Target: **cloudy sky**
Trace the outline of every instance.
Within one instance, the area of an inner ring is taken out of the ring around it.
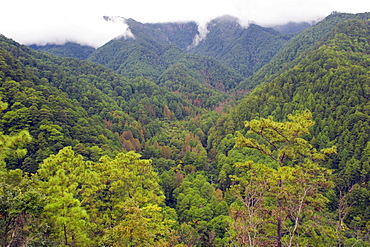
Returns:
[[[101,16],[120,16],[126,18],[132,18],[140,22],[196,21],[203,24],[213,18],[226,14],[232,15],[239,18],[243,25],[252,22],[264,26],[286,23],[290,21],[313,21],[324,18],[333,11],[352,13],[370,12],[370,1],[366,0],[65,0],[61,1],[45,0],[4,0],[1,4],[0,27],[0,33],[21,43],[28,44],[63,43],[67,41],[72,41],[97,47],[102,45],[113,38],[122,34],[127,28],[123,22],[106,22]]]

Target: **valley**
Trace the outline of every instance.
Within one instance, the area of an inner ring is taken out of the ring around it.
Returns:
[[[352,14],[333,13],[314,25],[303,23],[284,27],[266,28],[254,24],[244,27],[233,17],[225,16],[217,18],[208,23],[206,32],[193,22],[177,23],[141,23],[132,19],[126,20],[132,36],[117,37],[97,49],[74,43],[28,47],[0,35],[1,157],[0,180],[0,243],[4,246],[294,246],[370,246],[369,232],[370,168],[370,73],[369,13]]]

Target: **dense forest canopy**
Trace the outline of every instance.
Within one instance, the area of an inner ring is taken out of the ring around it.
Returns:
[[[2,246],[370,246],[370,73],[370,15],[334,13],[322,21],[297,33],[289,32],[282,33],[255,25],[243,29],[232,17],[217,18],[209,24],[207,37],[194,47],[193,39],[199,32],[195,23],[143,24],[131,19],[127,21],[135,38],[114,39],[96,50],[70,43],[62,46],[26,47],[0,35],[0,242]]]

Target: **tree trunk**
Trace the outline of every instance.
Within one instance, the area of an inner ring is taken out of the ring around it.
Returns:
[[[281,226],[282,222],[280,216],[279,216],[277,220],[277,247],[282,247],[282,241],[281,243],[282,236],[282,232],[281,228],[282,228]]]
[[[69,246],[68,245],[68,244],[67,229],[65,223],[63,227],[65,228],[63,229],[64,231],[65,245]]]
[[[279,214],[277,218],[277,247],[282,247],[282,241],[281,243],[282,237],[282,220],[280,214],[282,206],[282,203],[280,198],[278,198],[278,214]],[[278,186],[281,187],[283,182],[280,178]]]

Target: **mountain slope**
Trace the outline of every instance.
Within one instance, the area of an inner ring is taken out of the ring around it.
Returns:
[[[223,64],[215,59],[208,57],[189,55],[187,55],[171,66],[161,74],[157,81],[158,85],[172,91],[181,93],[184,97],[194,104],[207,108],[211,108],[216,106],[231,96],[227,92],[234,88],[243,78],[233,70]]]
[[[285,44],[292,36],[283,35],[273,29],[265,28],[252,24],[246,28],[241,26],[237,19],[226,16],[211,21],[207,26],[208,32],[207,36],[196,46],[189,51],[193,53],[201,55],[214,57],[239,73],[245,77],[250,76],[260,68],[271,60],[271,59]]]
[[[309,52],[299,60],[296,64],[279,75],[254,89],[230,114],[219,121],[209,136],[209,141],[216,150],[223,142],[227,143],[231,137],[226,134],[232,134],[237,130],[244,130],[243,121],[271,115],[278,121],[285,121],[288,114],[308,109],[313,113],[313,117],[316,123],[311,131],[312,136],[307,136],[313,146],[318,149],[326,148],[335,145],[337,149],[337,154],[331,155],[329,159],[322,163],[323,166],[333,169],[337,195],[333,195],[332,202],[334,208],[340,195],[348,194],[348,204],[352,203],[349,216],[345,218],[345,223],[363,230],[370,218],[368,207],[369,200],[370,162],[369,150],[370,146],[370,76],[369,72],[370,60],[370,22],[366,20],[351,20],[340,23],[317,44],[317,48]],[[221,141],[222,136],[227,138]],[[361,200],[364,195],[367,199]]]
[[[90,61],[101,64],[112,69],[118,73],[129,78],[134,78],[142,76],[148,79],[155,81],[168,66],[181,58],[183,54],[181,50],[178,47],[169,45],[165,45],[148,38],[144,39],[121,38],[121,39],[112,40],[103,46],[97,49],[97,51],[90,55],[88,59]]]
[[[7,110],[1,113],[1,124],[6,134],[28,128],[34,139],[28,147],[29,155],[22,161],[13,160],[7,163],[11,166],[20,167],[28,171],[35,171],[39,162],[52,153],[56,152],[64,146],[72,146],[83,154],[92,158],[107,152],[126,150],[141,150],[145,141],[161,132],[161,125],[170,118],[181,120],[194,113],[194,108],[179,96],[159,87],[155,83],[142,79],[129,80],[100,65],[68,58],[58,58],[48,54],[35,51],[1,36],[1,57],[0,90],[2,98],[9,106]],[[119,136],[126,132],[132,134]]]
[[[184,23],[158,23],[154,24],[148,23],[143,24],[132,19],[125,20],[135,38],[121,38],[120,42],[113,40],[90,56],[89,60],[103,64],[113,69],[126,76],[138,76],[140,72],[135,63],[141,64],[142,69],[148,65],[148,73],[141,75],[146,76],[153,74],[152,80],[158,75],[152,70],[153,64],[159,71],[163,71],[163,67],[169,64],[173,64],[173,60],[164,60],[162,55],[164,54],[166,49],[164,45],[173,45],[179,48],[183,53],[188,52],[199,55],[212,57],[218,60],[233,69],[244,77],[249,76],[269,61],[284,45],[291,37],[291,35],[283,35],[276,31],[270,28],[265,28],[253,24],[248,27],[242,27],[237,19],[230,16],[222,16],[208,23],[205,31],[192,22]],[[139,72],[135,74],[129,74],[134,70]],[[142,53],[136,53],[139,49]],[[106,59],[100,59],[102,55]],[[127,69],[118,68],[121,66]],[[109,61],[106,60],[108,55]]]
[[[32,46],[34,48],[49,51],[57,55],[84,58],[89,54],[87,60],[103,65],[130,79],[141,77],[154,81],[158,84],[163,85],[163,78],[167,81],[178,81],[186,87],[180,87],[180,93],[187,99],[204,101],[204,96],[196,97],[190,96],[186,86],[189,81],[198,89],[196,95],[211,95],[213,104],[205,104],[212,107],[216,106],[227,97],[225,93],[236,87],[242,79],[252,74],[269,61],[290,39],[292,35],[283,35],[273,29],[252,25],[246,28],[241,26],[236,18],[224,16],[211,21],[205,31],[194,22],[178,23],[141,23],[131,19],[125,20],[133,36],[127,36],[114,39],[96,50],[92,51],[84,47],[69,43],[59,47],[51,45],[43,47]],[[168,73],[180,66],[188,66],[181,72],[187,79],[180,82],[178,77],[171,79]],[[220,71],[210,77],[208,71]],[[199,56],[196,60],[194,56]]]
[[[28,46],[31,48],[37,50],[48,52],[60,57],[70,57],[82,60],[86,59],[89,55],[95,51],[95,48],[89,46],[85,46],[78,44],[70,42],[67,43],[62,45],[47,44],[42,46],[34,45]]]
[[[176,46],[183,50],[187,49],[193,42],[194,38],[198,33],[198,25],[194,22],[189,22],[165,23],[141,23],[136,21],[132,19],[129,19],[125,22],[128,24],[131,31],[134,35],[136,39],[151,39],[162,44],[171,44]]]
[[[89,56],[88,60],[104,65],[129,78],[143,77],[156,82],[157,84],[182,95],[186,99],[198,106],[207,107],[214,107],[225,100],[228,96],[225,92],[233,88],[243,79],[242,76],[215,59],[210,57],[192,55],[180,49],[180,47],[172,44],[171,37],[176,37],[181,30],[184,33],[185,39],[192,36],[186,35],[189,31],[194,29],[194,24],[143,24],[130,20],[130,29],[136,38],[122,38],[110,41],[105,45],[101,47]],[[180,67],[183,68],[181,72],[182,77],[172,72]],[[192,40],[188,39],[188,45]],[[173,87],[174,83],[179,85]],[[205,104],[198,102],[204,102],[208,100]]]
[[[250,77],[241,82],[237,87],[236,91],[250,90],[264,81],[271,76],[273,77],[278,75],[288,68],[294,65],[298,60],[294,60],[306,54],[311,50],[315,48],[315,43],[319,41],[340,22],[352,19],[361,19],[366,20],[370,18],[370,14],[368,13],[351,14],[341,13],[333,13],[312,27],[306,29],[291,39],[281,51],[280,50],[271,61]]]
[[[88,60],[104,65],[129,78],[144,77],[179,93],[192,102],[195,100],[204,102],[206,97],[212,97],[204,106],[211,107],[216,106],[228,97],[225,93],[236,87],[243,78],[250,75],[268,62],[281,49],[291,36],[285,36],[272,29],[265,28],[255,25],[251,25],[247,28],[243,28],[235,18],[225,16],[216,19],[208,24],[208,35],[203,39],[198,39],[202,36],[198,27],[195,23],[171,23],[143,24],[131,19],[126,21],[134,37],[124,37],[110,41],[90,55]],[[174,71],[181,69],[181,76],[175,76]],[[197,89],[189,95],[189,87]],[[194,43],[197,38],[199,43]],[[178,83],[176,87],[172,85]],[[195,55],[189,55],[189,52]]]

